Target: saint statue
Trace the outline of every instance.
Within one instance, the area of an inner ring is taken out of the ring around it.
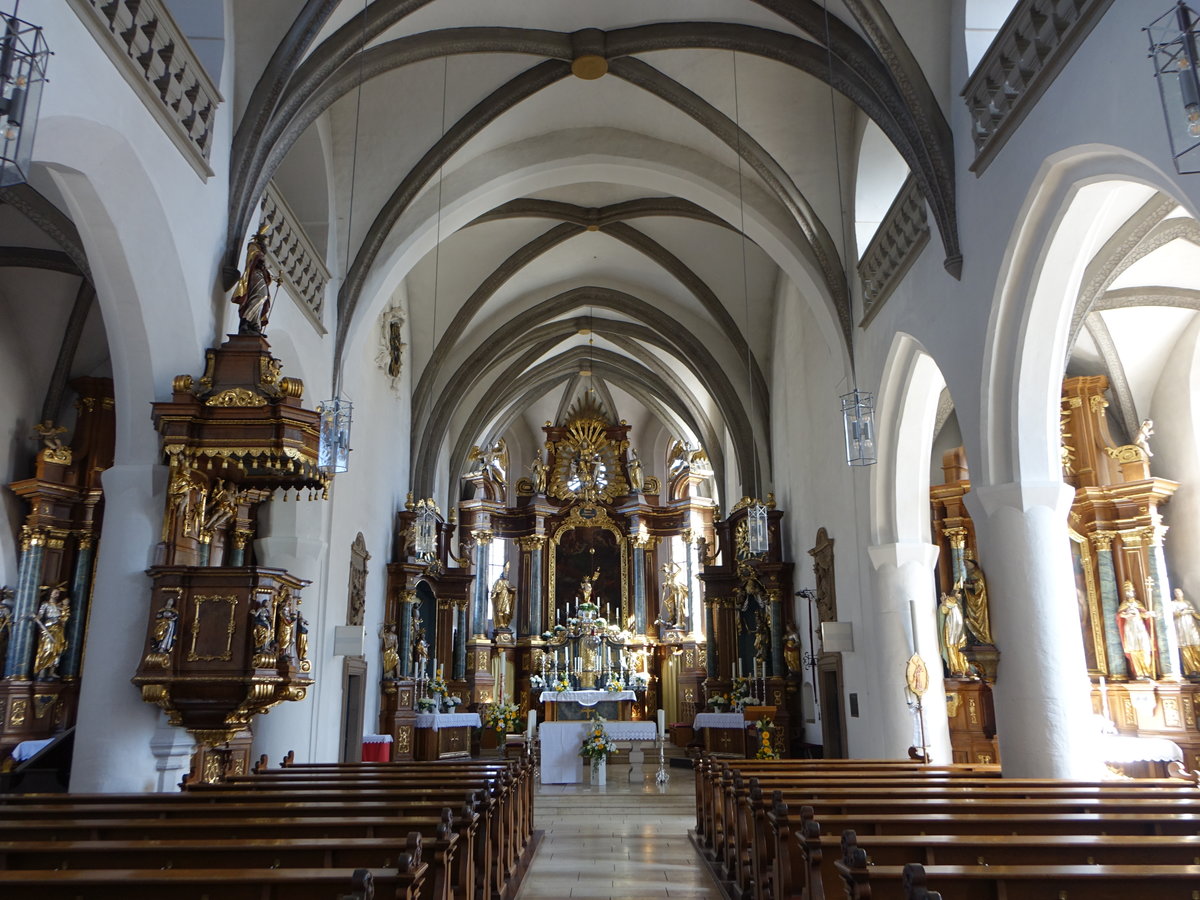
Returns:
[[[533,474],[533,484],[535,494],[542,495],[546,494],[548,486],[548,476],[550,468],[543,458],[541,454],[535,457],[530,466],[530,469]]]
[[[784,637],[783,648],[784,660],[790,674],[799,674],[801,671],[801,642],[798,634],[793,629]]]
[[[179,613],[175,606],[175,596],[169,596],[163,606],[156,612],[152,635],[152,653],[166,655],[172,652],[176,639]]]
[[[66,623],[70,616],[69,605],[65,596],[64,584],[49,588],[48,594],[39,607],[37,613],[29,615],[38,630],[38,640],[33,671],[38,680],[58,678],[58,667],[61,656],[66,647],[65,630]]]
[[[293,642],[297,617],[297,612],[287,598],[281,598],[279,605],[275,639],[278,652],[290,659],[292,655]]]
[[[1149,446],[1149,438],[1154,434],[1153,421],[1147,417],[1141,424],[1133,439],[1132,443],[1143,451],[1148,459],[1153,456]]]
[[[380,628],[379,633],[381,644],[382,667],[384,677],[394,677],[398,676],[399,654],[398,649],[399,643],[395,623],[384,623]]]
[[[628,465],[629,480],[632,492],[639,493],[643,492],[644,482],[643,467],[636,451],[631,449]]]
[[[686,605],[687,595],[687,589],[683,579],[684,571],[675,561],[668,561],[661,568],[664,578],[662,585],[662,597],[660,617],[656,623],[670,627],[679,625]]]
[[[594,604],[595,602],[593,598],[594,582],[598,579],[600,572],[598,568],[591,576],[586,576],[581,580],[579,593],[577,596],[577,605],[581,606],[585,604]]]
[[[1153,679],[1155,675],[1153,656],[1153,642],[1149,625],[1152,614],[1143,607],[1137,599],[1132,582],[1127,580],[1123,586],[1124,599],[1117,611],[1117,617],[1123,649],[1129,663],[1132,675],[1136,679]]]
[[[297,601],[296,618],[296,638],[297,658],[301,661],[302,665],[308,663],[308,643],[309,625],[308,620],[299,612],[299,601]]]
[[[1182,661],[1184,675],[1200,675],[1200,628],[1197,624],[1200,620],[1200,613],[1185,597],[1182,589],[1176,588],[1173,592],[1172,606]]]
[[[267,266],[265,230],[254,235],[248,244],[244,271],[235,288],[231,301],[238,307],[239,323],[238,334],[262,335],[267,324],[271,306],[270,287],[274,279]]]
[[[496,580],[491,589],[490,599],[493,611],[493,621],[495,629],[509,629],[512,617],[514,604],[514,590],[508,579],[510,564],[506,561],[501,575]]]
[[[966,626],[972,635],[980,642],[986,644],[994,644],[990,629],[990,621],[986,583],[981,569],[976,561],[968,557],[965,561],[966,567],[966,575],[964,581],[958,586],[963,592],[965,603],[964,617]]]
[[[201,475],[185,463],[173,469],[168,486],[167,512],[164,518],[162,541],[168,543],[183,537],[198,537],[201,527],[202,505],[196,501],[195,492],[199,491],[202,498],[205,485]]]
[[[268,597],[264,595],[258,601],[250,613],[252,638],[256,654],[268,654],[272,651],[275,632],[273,618],[272,604]]]
[[[214,531],[230,522],[236,514],[238,497],[236,490],[231,490],[222,479],[218,481],[212,492],[202,530],[210,536]]]
[[[966,644],[964,620],[957,593],[942,593],[939,608],[941,623],[942,654],[950,675],[957,677],[965,676],[969,670],[969,662],[961,651]]]

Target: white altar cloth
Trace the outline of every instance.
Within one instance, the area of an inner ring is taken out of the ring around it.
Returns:
[[[1121,735],[1100,735],[1098,748],[1100,757],[1103,762],[1116,764],[1146,761],[1183,762],[1184,758],[1181,748],[1171,740],[1163,738],[1152,738]]]
[[[475,727],[482,727],[482,722],[478,713],[417,713],[414,723],[416,728],[431,728],[436,731],[441,729],[470,726]]]
[[[575,701],[586,707],[591,707],[602,701],[613,700],[634,700],[637,696],[635,692],[628,690],[619,691],[593,690],[577,691],[569,690],[564,692],[543,691],[539,698],[541,702],[562,702]]]
[[[586,761],[579,754],[584,737],[593,725],[591,721],[569,721],[565,722],[546,722],[538,725],[541,751],[541,783],[548,784],[581,783],[583,779],[583,766]],[[657,724],[651,721],[605,721],[604,726],[609,735],[616,741],[655,740],[657,733]]]
[[[735,729],[742,730],[745,726],[745,718],[741,712],[731,712],[729,713],[701,713],[697,714],[694,721],[693,728],[697,730],[705,728],[728,729]]]

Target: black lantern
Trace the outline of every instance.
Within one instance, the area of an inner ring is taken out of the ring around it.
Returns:
[[[1200,74],[1197,70],[1197,17],[1195,12],[1182,1],[1144,29],[1149,37],[1149,55],[1153,62],[1176,171],[1183,174],[1200,172],[1200,122]]]
[[[0,40],[0,187],[27,182],[42,89],[46,76],[46,67],[50,53],[42,34],[42,29],[17,18],[13,15],[0,15],[0,27],[4,31]]]

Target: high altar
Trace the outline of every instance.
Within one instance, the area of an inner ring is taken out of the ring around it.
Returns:
[[[629,425],[594,401],[579,401],[558,424],[546,423],[544,450],[527,466],[528,477],[511,478],[503,441],[473,450],[462,501],[445,516],[432,500],[410,498],[396,519],[396,555],[389,568],[388,609],[382,633],[385,663],[379,730],[394,736],[394,755],[400,759],[413,754],[416,699],[427,694],[435,660],[446,672],[447,690],[477,711],[508,702],[517,707],[521,721],[533,709],[541,721],[580,719],[596,710],[609,719],[652,722],[662,707],[669,721],[691,723],[709,695],[729,692],[735,674],[758,675],[756,686],[774,708],[778,749],[785,750],[798,667],[785,664],[783,648],[795,631],[791,608],[791,564],[780,559],[779,510],[769,509],[770,550],[752,555],[747,544],[747,516],[753,500],[744,497],[723,521],[701,487],[714,474],[705,454],[677,441],[664,479],[645,473],[628,439]]]

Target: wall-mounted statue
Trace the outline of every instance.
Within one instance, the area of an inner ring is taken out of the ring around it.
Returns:
[[[1172,608],[1181,656],[1184,675],[1200,675],[1200,628],[1197,624],[1200,620],[1200,613],[1184,595],[1182,589],[1177,588],[1173,590]]]
[[[662,596],[660,618],[655,623],[674,628],[680,624],[687,600],[687,589],[684,570],[679,564],[673,561],[669,561],[660,568],[664,577],[662,584]]]
[[[383,678],[394,678],[398,676],[399,656],[399,641],[395,623],[385,623],[380,627],[379,634],[381,642],[381,653]]]
[[[36,680],[50,680],[58,677],[58,665],[62,654],[66,647],[65,627],[70,615],[69,603],[65,591],[65,585],[61,584],[47,589],[47,596],[39,606],[37,613],[29,616],[38,631],[38,639],[33,669]]]
[[[961,585],[965,604],[964,616],[966,626],[972,635],[980,642],[986,644],[994,644],[990,629],[990,618],[986,582],[982,570],[974,559],[968,556],[964,559],[966,576]]]
[[[1153,639],[1150,630],[1149,621],[1154,617],[1138,601],[1132,582],[1127,580],[1123,585],[1123,600],[1117,611],[1117,617],[1123,650],[1128,660],[1132,676],[1137,679],[1153,679],[1155,676]]]
[[[969,670],[969,663],[962,651],[967,641],[962,610],[956,593],[942,593],[939,608],[939,617],[941,621],[940,633],[943,658],[950,676],[957,677],[965,676]]]
[[[509,629],[513,613],[515,592],[508,578],[510,564],[506,561],[501,575],[495,581],[491,589],[490,598],[493,611],[493,624],[496,629]]]

